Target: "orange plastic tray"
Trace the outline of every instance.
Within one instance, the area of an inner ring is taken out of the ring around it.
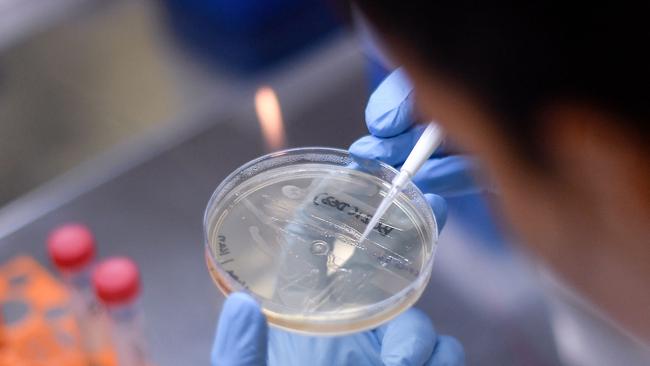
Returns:
[[[33,259],[27,256],[20,256],[0,265],[0,302],[6,309],[10,307],[14,309],[11,319],[6,316],[0,327],[0,366],[86,366],[90,365],[105,366],[115,366],[114,356],[109,348],[96,355],[85,355],[81,350],[77,326],[68,305],[69,295],[65,287]]]

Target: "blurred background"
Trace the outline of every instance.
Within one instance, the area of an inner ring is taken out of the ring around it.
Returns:
[[[28,300],[19,313],[12,307],[24,283],[15,279],[23,264],[37,275],[61,279],[45,250],[46,237],[53,228],[68,221],[85,222],[96,235],[98,256],[127,255],[136,261],[142,276],[141,306],[145,321],[143,330],[150,359],[157,365],[207,364],[215,323],[223,298],[210,279],[203,260],[202,215],[209,196],[223,178],[241,164],[268,151],[295,146],[331,146],[344,148],[366,132],[363,111],[368,95],[391,67],[377,52],[362,24],[343,26],[349,13],[329,0],[273,0],[0,0],[0,297],[6,334],[17,334],[37,312]],[[467,350],[468,364],[502,365],[506,364],[551,365],[579,354],[584,344],[575,341],[584,327],[576,325],[575,306],[564,306],[563,317],[551,316],[532,263],[514,249],[495,226],[485,202],[491,198],[477,194],[449,199],[450,210],[430,285],[418,305],[430,314],[439,331],[459,338]],[[601,343],[610,345],[608,326],[600,325],[586,329],[602,334]],[[46,351],[32,364],[73,364],[53,362]],[[589,317],[581,323],[600,324]]]
[[[182,7],[181,2],[64,0],[44,1],[1,0],[0,5],[0,180],[0,203],[6,203],[65,171],[129,138],[163,126],[218,92],[226,93],[233,88],[228,71],[205,70],[180,49],[178,38],[186,36],[172,29],[178,23],[168,15],[172,7]],[[237,66],[236,60],[228,60],[223,64]],[[183,9],[191,14],[193,9]]]

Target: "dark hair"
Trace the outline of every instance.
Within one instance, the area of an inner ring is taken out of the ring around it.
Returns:
[[[495,1],[465,1],[461,0],[425,1],[356,0],[357,5],[381,33],[402,42],[427,64],[459,81],[477,95],[492,109],[500,114],[501,127],[532,154],[537,150],[534,115],[535,111],[550,101],[568,99],[593,104],[622,116],[621,123],[643,142],[648,141],[648,122],[650,115],[650,51],[650,7],[647,1],[586,2],[582,5],[566,2],[527,0],[515,2]]]

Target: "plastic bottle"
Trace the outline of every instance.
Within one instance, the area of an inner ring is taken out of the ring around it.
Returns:
[[[140,281],[138,267],[131,259],[123,257],[114,257],[102,261],[94,270],[92,278],[96,296],[106,308],[114,347],[119,366],[144,366],[148,364],[145,348],[142,320],[142,314],[138,300],[140,291]]]
[[[95,254],[95,240],[94,236],[88,227],[82,224],[74,223],[69,223],[55,229],[48,235],[47,246],[49,256],[59,271],[70,293],[70,305],[78,326],[82,349],[86,355],[89,364],[93,365],[104,364],[105,354],[108,350],[107,335],[101,307],[95,298],[91,279],[93,262]]]

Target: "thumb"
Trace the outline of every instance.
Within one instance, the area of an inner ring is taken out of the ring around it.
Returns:
[[[437,336],[432,324],[428,317],[421,311],[415,308],[411,308],[374,331],[381,345],[381,359],[385,365],[389,366],[408,365],[413,365],[417,366],[424,365],[431,356],[434,350],[436,344]]]
[[[217,331],[211,354],[211,366],[257,366],[266,364],[268,327],[265,318],[254,299],[245,293],[232,293],[225,302],[218,323]]]

